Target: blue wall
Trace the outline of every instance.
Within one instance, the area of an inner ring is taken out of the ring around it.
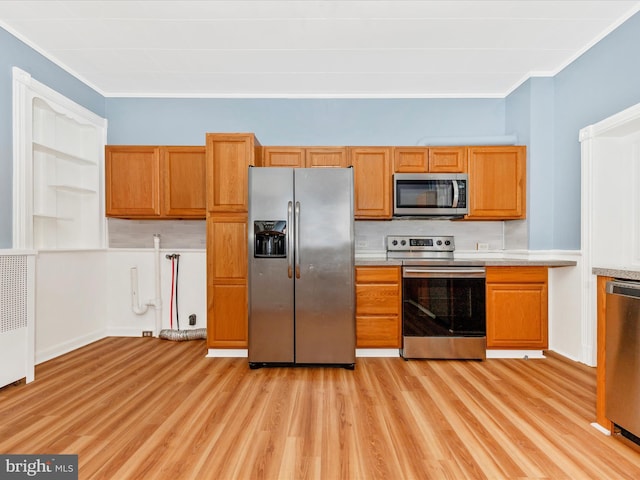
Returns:
[[[0,173],[0,241],[0,248],[10,248],[12,244],[12,184],[13,166],[12,133],[12,67],[16,66],[30,74],[33,78],[68,97],[86,108],[103,117],[105,116],[105,102],[103,97],[83,83],[57,66],[0,27]]]
[[[553,78],[531,78],[505,99],[188,99],[104,98],[0,28],[0,167],[3,174],[0,178],[0,248],[11,247],[11,180],[12,161],[11,138],[11,66],[20,66],[36,79],[109,120],[108,144],[204,144],[206,132],[254,132],[263,145],[416,145],[421,139],[451,137],[453,142],[459,138],[488,137],[516,133],[519,143],[528,145],[528,201],[529,249],[580,249],[580,159],[579,130],[612,114],[640,102],[640,14],[639,12]]]
[[[529,248],[534,249],[580,249],[581,186],[580,145],[578,136],[581,129],[640,102],[640,13],[637,13],[614,31],[551,79],[531,79],[507,97],[507,128],[515,131],[520,139],[528,138],[530,187],[529,194]],[[552,84],[547,84],[545,80],[552,80]]]
[[[467,137],[504,135],[504,99],[238,99],[155,99],[107,98],[108,144],[187,144],[204,145],[206,132],[254,132],[263,145],[416,145],[425,137]]]

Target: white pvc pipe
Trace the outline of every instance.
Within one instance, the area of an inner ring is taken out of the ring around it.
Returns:
[[[150,305],[155,308],[155,319],[154,336],[159,337],[162,325],[162,311],[161,288],[160,261],[160,234],[154,234],[154,251],[155,257],[154,266],[155,288],[155,298],[147,302],[143,308],[139,305],[138,282],[138,276],[137,267],[132,267],[130,272],[131,276],[131,291],[132,309],[135,314],[142,315],[146,313]]]
[[[162,326],[162,311],[161,288],[160,261],[160,234],[154,234],[155,269],[155,298],[153,301],[153,305],[155,308],[155,329],[154,336],[159,337]]]
[[[142,315],[147,312],[148,308],[148,303],[144,307],[140,306],[139,300],[138,287],[138,274],[137,267],[133,267],[130,269],[131,283],[131,295],[132,309],[134,313],[138,315]]]

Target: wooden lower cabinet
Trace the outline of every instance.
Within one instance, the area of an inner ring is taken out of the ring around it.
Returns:
[[[247,348],[248,326],[248,292],[246,282],[241,282],[234,284],[208,285],[207,343],[209,348],[234,348],[243,349]]]
[[[208,293],[208,330],[207,335],[209,348],[248,348],[248,290],[247,239],[247,214],[220,214],[210,215],[207,221],[207,271]]]
[[[612,423],[606,416],[606,400],[605,396],[606,380],[606,283],[614,278],[603,276],[597,276],[597,356],[596,363],[597,367],[596,372],[596,423],[611,431],[613,427]]]
[[[401,348],[401,268],[397,266],[387,267],[370,267],[356,267],[356,348]]]
[[[487,267],[486,272],[487,349],[548,349],[548,276],[547,267]]]

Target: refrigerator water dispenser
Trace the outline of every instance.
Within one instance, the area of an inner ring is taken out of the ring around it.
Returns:
[[[281,258],[286,257],[286,221],[280,220],[261,220],[259,221],[254,221],[254,236],[255,240],[254,251],[254,257],[270,257]]]

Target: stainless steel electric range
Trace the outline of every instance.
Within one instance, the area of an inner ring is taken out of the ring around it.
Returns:
[[[402,293],[403,299],[402,318],[403,344],[401,352],[403,358],[458,359],[484,360],[486,355],[485,267],[473,262],[454,261],[455,244],[453,236],[387,236],[387,258],[402,260]]]

